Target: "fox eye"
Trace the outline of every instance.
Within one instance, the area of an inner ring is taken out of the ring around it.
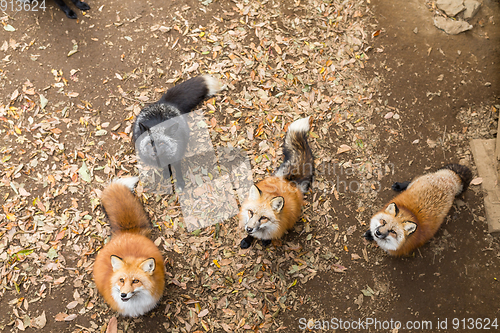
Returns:
[[[262,216],[259,220],[259,222],[264,222],[268,220],[268,218],[264,216]]]
[[[132,284],[136,284],[139,283],[139,280],[135,279],[132,281]]]
[[[122,283],[124,283],[124,279],[122,278],[121,278],[118,280]]]
[[[253,217],[254,213],[252,212],[254,211],[248,210],[248,214],[250,218]]]
[[[381,219],[380,222],[382,225],[383,226],[385,226],[386,222],[385,220]]]
[[[388,233],[391,233],[395,235],[398,234],[393,230],[392,229],[388,231],[390,232]]]

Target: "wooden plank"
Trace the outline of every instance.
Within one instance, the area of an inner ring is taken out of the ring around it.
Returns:
[[[500,120],[499,118],[498,123],[497,133],[496,144],[495,153],[497,160],[500,160]]]
[[[471,148],[478,171],[479,175],[483,180],[481,185],[483,190],[485,191],[485,197],[484,199],[486,216],[488,223],[488,231],[491,233],[500,233],[500,189],[498,185],[497,166],[498,162],[495,154],[496,139],[485,140],[475,139],[471,141]]]

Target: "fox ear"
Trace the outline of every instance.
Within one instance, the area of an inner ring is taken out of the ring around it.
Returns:
[[[261,192],[259,188],[255,185],[254,185],[250,188],[249,195],[249,199],[252,200],[258,200],[260,198],[261,194]]]
[[[154,272],[156,265],[155,260],[154,258],[151,258],[147,259],[140,264],[140,268],[145,272],[151,274]]]
[[[284,198],[280,196],[281,197],[276,197],[272,199],[270,203],[273,210],[278,213],[281,211],[284,205]]]
[[[392,204],[389,204],[385,211],[387,213],[393,216],[397,216],[399,212],[399,210],[396,204],[394,203],[390,203]]]
[[[123,267],[124,263],[122,259],[119,257],[115,255],[111,255],[110,260],[111,258],[111,267],[112,265],[113,272],[115,272]]]
[[[165,134],[170,137],[174,137],[179,128],[179,124],[177,123],[173,123],[165,132]]]
[[[404,223],[403,221],[403,226],[408,235],[409,235],[416,231],[417,228],[417,224],[413,222],[409,221],[405,221]]]
[[[149,127],[148,127],[142,123],[139,123],[139,129],[143,132],[145,132],[149,130]]]

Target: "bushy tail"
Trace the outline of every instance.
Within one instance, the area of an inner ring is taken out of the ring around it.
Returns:
[[[310,117],[297,120],[290,125],[287,132],[283,146],[284,156],[284,160],[276,172],[274,176],[282,177],[297,184],[298,188],[304,193],[308,191],[313,182],[314,170],[314,157],[307,141],[307,137],[310,127]]]
[[[139,177],[131,177],[127,178],[121,178],[114,181],[103,190],[101,197],[101,202],[108,217],[113,234],[125,232],[136,233],[145,235],[149,234],[150,228],[150,224],[149,219],[140,201],[132,192]]]
[[[468,187],[471,181],[473,176],[471,170],[467,167],[463,165],[457,164],[450,164],[445,166],[444,165],[443,169],[448,169],[454,172],[460,177],[462,184],[462,188],[461,192],[456,194],[458,195],[464,192]]]
[[[191,112],[193,108],[194,108],[205,99],[217,93],[221,88],[219,81],[214,77],[207,75],[203,75],[192,78],[177,85],[167,90],[160,100],[160,103],[166,103],[171,104],[180,110],[182,114]]]

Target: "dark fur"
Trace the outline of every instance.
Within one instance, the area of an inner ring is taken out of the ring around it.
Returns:
[[[374,239],[370,229],[368,229],[363,236],[366,240],[370,241],[374,241]]]
[[[171,164],[176,171],[177,187],[182,189],[184,185],[180,163],[185,153],[189,139],[189,127],[185,119],[182,115],[190,112],[200,103],[209,96],[210,92],[208,80],[215,80],[211,83],[218,82],[213,78],[205,76],[199,76],[190,79],[167,90],[158,102],[143,108],[133,124],[133,139],[139,156],[144,163],[163,169],[164,178],[171,176]]]
[[[462,187],[463,185],[462,191],[460,194],[464,192],[468,187],[473,177],[471,170],[467,167],[463,165],[457,164],[449,164],[442,168],[443,169],[448,169],[456,173],[460,178],[462,182]]]
[[[396,182],[392,185],[391,189],[397,192],[401,192],[405,190],[411,182],[412,181],[406,181],[402,182]]]
[[[77,14],[71,9],[67,6],[64,0],[54,0],[54,1],[58,6],[66,15],[68,18],[75,19],[77,18]],[[90,6],[86,3],[82,1],[78,0],[71,0],[75,6],[79,9],[83,11],[89,10]],[[32,0],[24,0],[27,2],[32,2]],[[39,0],[40,3],[41,0]]]
[[[65,0],[54,0],[54,1],[63,12],[65,13],[68,18],[73,19],[77,19],[77,15],[73,10],[68,7],[64,1]],[[78,0],[71,0],[75,6],[79,9],[83,11],[89,10],[90,6],[86,3],[82,1]],[[30,3],[34,1],[32,0],[18,0],[26,3]],[[39,5],[43,0],[38,0]]]
[[[308,191],[312,185],[315,171],[314,158],[307,139],[308,131],[303,132],[291,132],[285,140],[283,147],[284,160],[275,173],[275,175],[282,175],[287,180],[296,184],[296,185],[304,194]]]

